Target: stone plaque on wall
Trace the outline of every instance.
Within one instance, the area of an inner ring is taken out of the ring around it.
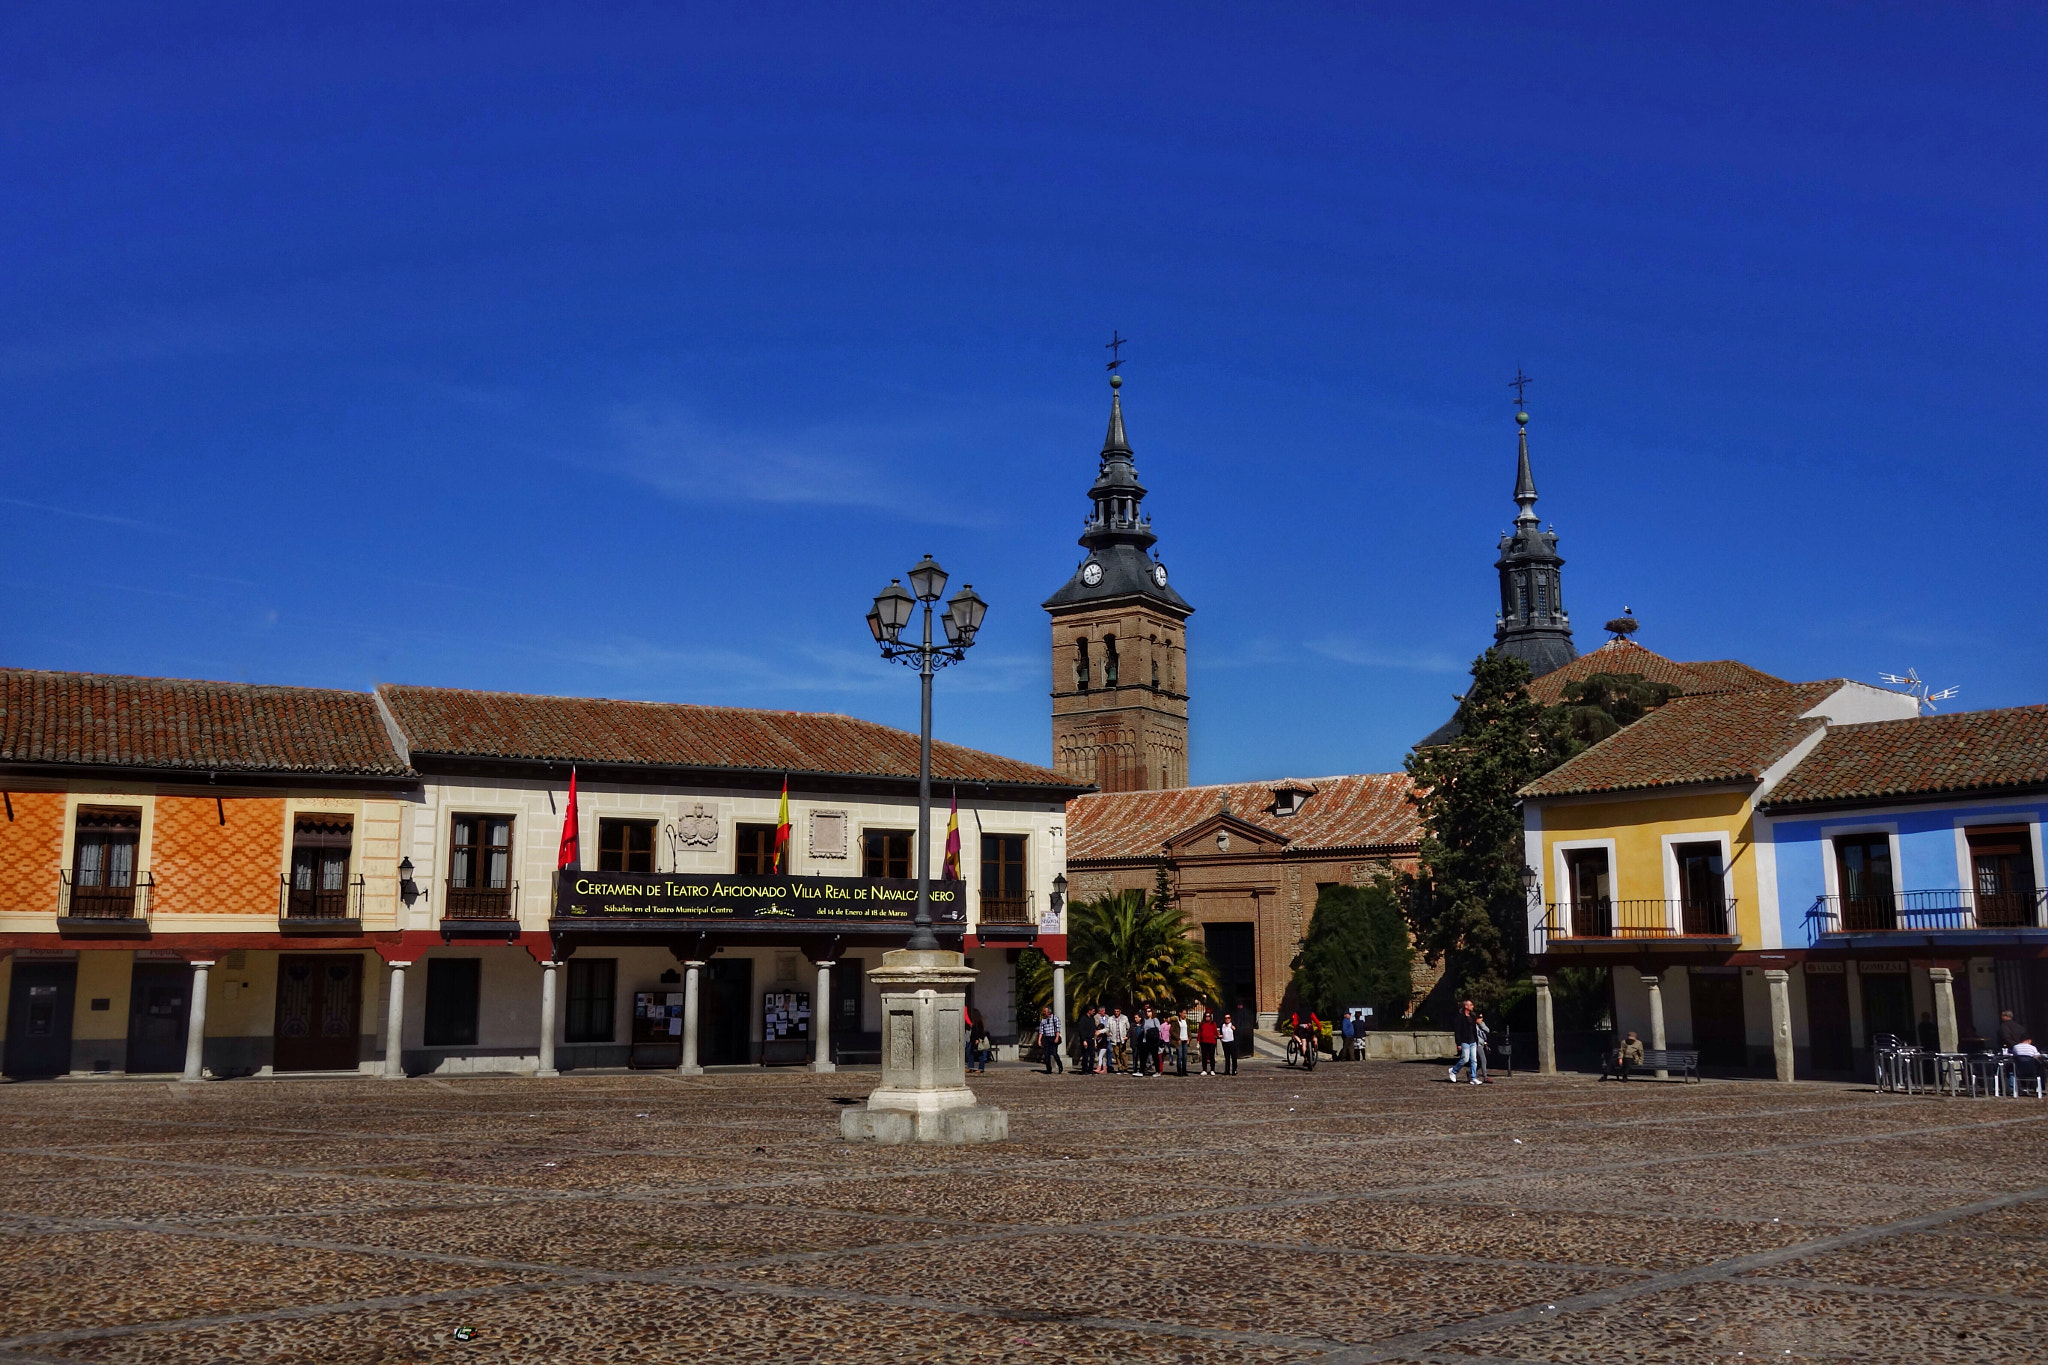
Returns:
[[[811,857],[831,859],[845,859],[848,855],[849,814],[845,811],[820,810],[811,812],[809,818],[809,849]]]
[[[717,845],[719,825],[717,814],[706,811],[703,803],[695,803],[693,811],[679,816],[673,826],[674,836],[680,845],[690,848],[715,849]]]

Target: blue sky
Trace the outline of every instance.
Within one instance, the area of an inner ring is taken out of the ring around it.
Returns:
[[[982,644],[940,683],[940,735],[1039,761],[1048,755],[1046,596],[1068,576],[1106,410],[1102,342],[1126,334],[1126,414],[1164,558],[1189,601],[1195,781],[1385,769],[1441,718],[1492,627],[1494,542],[1513,514],[1512,372],[1526,366],[1541,514],[1557,526],[1582,649],[1626,602],[1647,645],[1678,658],[1736,657],[1793,679],[1917,668],[1976,708],[2043,700],[2040,535],[2048,20],[2023,6],[1231,6],[21,5],[0,12],[0,522],[5,664],[360,687],[378,680],[828,710],[915,725],[913,680],[875,659],[861,619],[873,591],[928,549],[992,603]]]

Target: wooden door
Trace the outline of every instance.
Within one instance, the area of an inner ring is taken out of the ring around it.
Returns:
[[[701,1065],[738,1065],[754,1060],[754,1004],[752,997],[752,961],[747,959],[714,959],[707,963],[700,986],[700,1018],[699,1040]]]
[[[280,956],[272,1067],[278,1071],[357,1070],[360,1054],[359,1023],[362,960],[353,954]]]
[[[132,972],[126,1071],[133,1074],[181,1072],[184,1064],[193,977],[191,966],[180,963],[137,962]]]
[[[1708,974],[1692,973],[1689,978],[1694,1043],[1699,1050],[1701,1067],[1747,1071],[1749,1064],[1742,983],[1740,974]]]
[[[1807,994],[1810,1065],[1815,1072],[1847,1073],[1853,1070],[1849,1006],[1845,977],[1841,975],[1808,975],[1805,980]]]
[[[1917,1031],[1912,1006],[1910,982],[1904,973],[1892,974],[1868,974],[1861,977],[1866,1039],[1873,1048],[1879,1035],[1894,1035],[1906,1046],[1916,1045]]]

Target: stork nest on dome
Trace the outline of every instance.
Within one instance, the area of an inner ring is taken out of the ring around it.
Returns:
[[[1604,627],[1615,640],[1625,640],[1639,629],[1640,622],[1632,616],[1630,608],[1624,606],[1624,614],[1605,623]]]

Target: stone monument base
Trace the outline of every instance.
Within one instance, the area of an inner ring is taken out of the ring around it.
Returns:
[[[841,1132],[844,1139],[890,1145],[915,1143],[960,1144],[995,1142],[1008,1140],[1007,1111],[982,1104],[934,1111],[862,1107],[849,1107],[841,1111]]]
[[[888,1144],[928,1143],[953,1144],[996,1142],[1008,1139],[1007,1112],[978,1104],[965,1079],[965,991],[976,975],[958,952],[905,950],[885,953],[882,966],[868,973],[880,988],[884,1016],[882,1082],[863,1105],[841,1111],[842,1138]]]

